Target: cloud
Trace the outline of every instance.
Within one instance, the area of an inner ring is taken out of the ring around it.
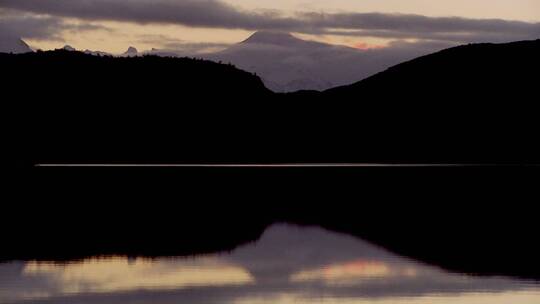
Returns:
[[[478,39],[500,41],[540,38],[540,23],[533,23],[495,19],[473,19],[454,17],[431,17],[407,14],[359,13],[297,13],[289,17],[278,11],[244,11],[218,0],[126,0],[122,1],[106,0],[0,0],[0,7],[41,14],[90,20],[110,20],[141,23],[163,23],[199,27],[253,30],[267,29],[272,30],[282,30],[305,33],[322,33],[329,32],[335,35],[350,35],[386,38],[410,38],[462,42],[470,42]]]
[[[507,42],[521,40],[527,40],[540,38],[540,32],[535,30],[519,32],[505,32],[501,31],[485,32],[464,31],[448,32],[421,32],[397,30],[320,30],[311,34],[340,36],[363,37],[368,37],[403,40],[406,39],[414,39],[449,42],[462,43],[485,42]]]
[[[169,0],[126,0],[122,1],[106,0],[89,0],[85,1],[61,0],[50,1],[46,0],[26,0],[20,1],[0,0],[0,7],[35,13],[94,20],[110,20],[143,23],[164,23],[179,24],[191,26],[234,28],[245,28],[254,29],[267,21],[271,22],[276,27],[278,18],[271,13],[265,13],[263,19],[259,20],[259,15],[240,11],[229,5],[217,0],[183,0],[179,1]],[[290,25],[287,21],[286,25]]]
[[[354,43],[352,47],[362,50],[377,49],[384,48],[384,46],[383,45],[371,44],[361,41]]]
[[[36,39],[40,39],[44,38],[54,40],[61,40],[59,32],[62,27],[62,23],[60,19],[51,17],[37,17],[29,14],[12,16],[1,13],[0,16],[0,36],[9,37],[22,37]]]
[[[227,43],[205,42],[192,42],[175,38],[165,35],[155,34],[157,35],[149,35],[147,34],[139,36],[136,42],[140,43],[156,45],[160,46],[159,50],[154,49],[152,53],[168,53],[180,56],[192,56],[196,55],[224,49],[232,45]]]
[[[386,30],[415,32],[419,33],[424,32],[449,32],[478,31],[482,32],[503,31],[520,32],[540,29],[540,24],[536,24],[519,21],[510,21],[498,19],[472,19],[456,17],[429,17],[420,15],[408,14],[361,13],[340,13],[336,14],[314,13],[303,13],[299,15],[316,27],[333,28],[343,28],[373,30]]]
[[[66,22],[61,18],[53,16],[47,16],[15,12],[7,10],[0,10],[0,37],[25,38],[39,40],[52,40],[63,41],[62,32],[67,31],[87,31],[100,29],[101,30],[105,30],[106,28],[100,25],[88,23],[82,24],[74,24]]]

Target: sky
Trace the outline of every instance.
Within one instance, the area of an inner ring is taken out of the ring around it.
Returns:
[[[420,42],[441,42],[455,44],[474,42],[499,42],[540,38],[540,1],[536,0],[304,0],[41,0],[0,0],[0,36],[12,36],[21,37],[35,49],[53,49],[68,44],[78,49],[87,49],[121,53],[130,45],[142,50],[154,48],[163,49],[185,49],[201,52],[216,50],[241,41],[257,30],[267,30],[291,32],[302,38],[335,44],[366,47],[391,47],[395,41]]]

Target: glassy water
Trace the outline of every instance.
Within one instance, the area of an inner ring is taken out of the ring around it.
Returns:
[[[149,303],[155,304],[190,303],[196,304],[227,303],[249,304],[268,303],[313,303],[444,304],[448,303],[489,304],[540,304],[540,284],[530,281],[499,277],[475,277],[451,273],[404,258],[352,237],[312,227],[300,227],[280,224],[270,227],[258,242],[240,247],[232,252],[192,257],[147,259],[130,259],[123,257],[93,258],[84,261],[62,264],[35,262],[16,262],[0,264],[0,303],[71,303],[128,304]]]

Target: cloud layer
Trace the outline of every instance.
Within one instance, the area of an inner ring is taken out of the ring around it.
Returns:
[[[60,17],[70,17],[92,21],[107,20],[141,23],[154,23],[173,24],[196,27],[255,30],[280,30],[316,34],[324,34],[375,37],[394,39],[413,38],[418,39],[460,42],[487,41],[502,41],[526,39],[540,38],[540,23],[531,23],[520,21],[509,21],[498,19],[473,19],[454,17],[428,17],[419,15],[403,14],[361,13],[297,13],[293,15],[286,15],[277,11],[253,12],[244,11],[218,0],[125,0],[121,1],[109,0],[0,0],[0,8]]]
[[[77,32],[101,29],[106,29],[105,27],[98,25],[89,23],[79,24],[74,24],[66,22],[61,18],[47,15],[38,15],[22,12],[24,13],[18,13],[8,10],[0,10],[0,37],[13,38],[19,38],[21,37],[38,40],[51,40],[62,41],[63,39],[61,34],[65,31],[77,31]]]

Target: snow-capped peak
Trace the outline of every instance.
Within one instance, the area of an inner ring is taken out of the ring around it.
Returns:
[[[25,41],[22,40],[22,39],[10,36],[6,36],[0,35],[0,53],[16,53],[14,54],[32,52],[32,50]]]
[[[130,46],[127,50],[123,55],[130,56],[134,56],[138,55],[138,50],[134,47]]]
[[[271,31],[257,31],[242,43],[252,43],[267,44],[280,45],[284,44],[284,45],[292,43],[300,40],[291,34],[287,32]]]
[[[69,45],[65,45],[62,49],[68,51],[76,51],[76,49]]]

